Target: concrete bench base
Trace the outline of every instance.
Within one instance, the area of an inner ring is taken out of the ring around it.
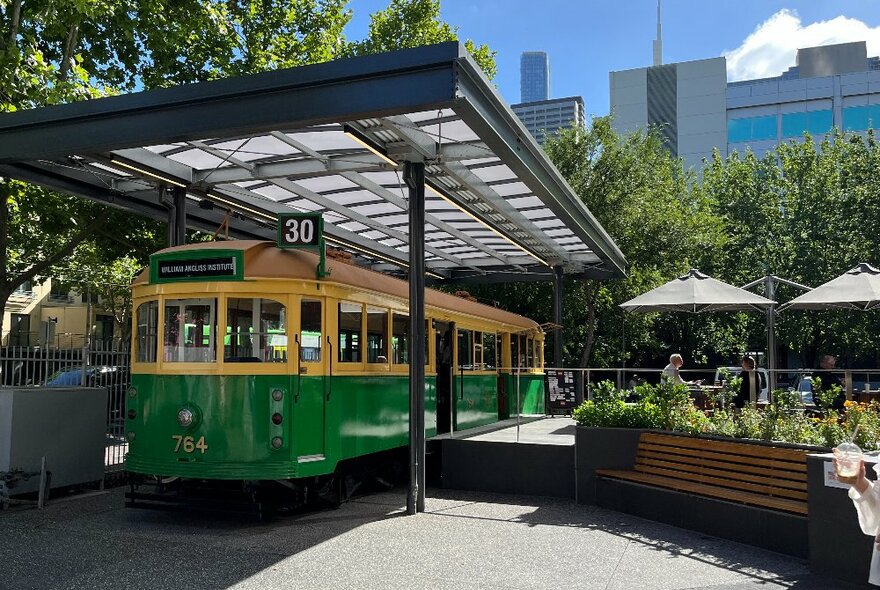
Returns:
[[[683,528],[751,545],[806,559],[809,553],[808,532],[808,521],[806,517],[769,510],[625,481],[597,477],[595,482],[596,504],[602,507]]]

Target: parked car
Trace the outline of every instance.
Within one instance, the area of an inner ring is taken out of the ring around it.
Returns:
[[[767,402],[769,391],[769,373],[766,368],[757,368],[758,382],[761,388],[757,392],[758,402]],[[715,383],[720,383],[723,377],[725,371],[729,374],[730,378],[735,378],[741,373],[742,368],[738,366],[729,366],[727,367],[718,367],[714,376]]]
[[[105,387],[108,392],[108,422],[124,419],[126,394],[130,381],[129,367],[100,365],[101,366],[87,366],[84,372],[82,366],[74,367],[68,367],[55,372],[42,383],[44,387]]]

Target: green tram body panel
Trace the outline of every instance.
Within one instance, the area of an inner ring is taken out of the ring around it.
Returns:
[[[127,457],[127,469],[135,473],[203,479],[292,479],[333,473],[338,462],[407,445],[409,382],[408,376],[365,376],[301,377],[280,374],[248,376],[165,375],[132,375],[132,386],[137,389],[137,397],[129,399],[129,409],[136,410],[136,418],[127,420],[129,432],[135,433]],[[456,431],[498,421],[498,376],[457,374],[454,383]],[[426,377],[426,437],[436,433],[436,377]],[[543,379],[539,376],[522,376],[532,399],[543,401]],[[182,407],[190,409],[196,417],[189,428],[180,427],[177,416]],[[280,403],[271,398],[274,389],[282,389],[284,396]],[[283,445],[275,450],[270,442],[276,436],[282,437]],[[282,425],[272,424],[272,413],[282,413]],[[180,442],[186,437],[191,437],[189,446]]]

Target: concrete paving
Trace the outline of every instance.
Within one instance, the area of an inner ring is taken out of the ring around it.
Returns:
[[[502,429],[470,436],[460,436],[467,440],[529,444],[556,445],[573,446],[575,442],[575,422],[572,418],[561,416],[556,417],[548,417],[537,420],[523,421],[518,428],[515,424]]]
[[[526,589],[536,588],[657,589],[774,590],[784,588],[801,590],[853,588],[810,575],[804,561],[592,507],[554,499],[430,490],[426,512],[409,518],[404,515],[405,493],[401,489],[354,500],[339,508],[260,523],[196,514],[166,513],[124,509],[122,488],[83,497],[53,502],[43,511],[22,507],[0,513],[0,589],[33,589],[323,589],[373,588],[382,589]]]

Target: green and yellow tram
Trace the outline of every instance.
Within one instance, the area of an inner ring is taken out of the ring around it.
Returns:
[[[282,249],[267,241],[231,241],[193,244],[164,250],[152,256],[150,268],[134,282],[132,380],[127,407],[127,471],[165,481],[172,479],[260,482],[279,481],[288,489],[302,489],[331,477],[346,463],[408,445],[408,370],[409,352],[408,283],[340,261],[328,261],[329,274],[316,278],[317,256],[311,252]],[[427,360],[425,397],[427,437],[489,424],[519,411],[526,413],[544,413],[543,334],[538,324],[526,318],[442,292],[426,291]]]

